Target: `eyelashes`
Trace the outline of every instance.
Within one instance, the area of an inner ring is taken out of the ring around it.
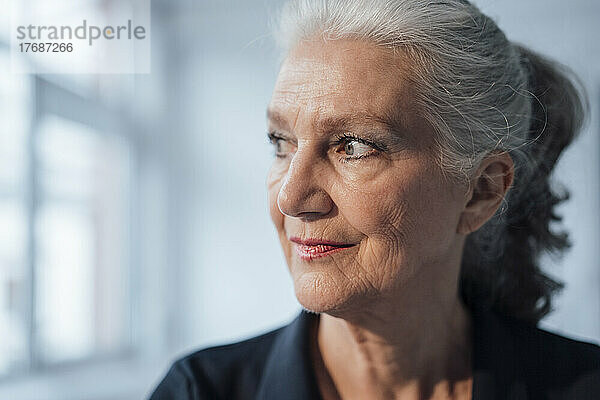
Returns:
[[[285,144],[289,145],[290,140],[287,138],[275,132],[268,132],[267,137],[270,144],[274,146],[274,153],[275,157],[280,158],[285,158],[287,155],[287,153],[284,153],[282,149]]]
[[[355,141],[371,147],[376,150],[381,151],[386,151],[385,146],[381,145],[355,135],[349,132],[346,132],[340,135],[336,135],[336,141],[332,143],[335,145],[339,145],[353,141]]]
[[[329,147],[334,149],[334,153],[339,156],[339,161],[344,162],[352,162],[372,156],[376,155],[387,150],[386,146],[361,137],[349,132],[334,135],[334,140],[329,143]],[[288,137],[275,131],[269,131],[267,135],[269,143],[274,146],[274,155],[278,158],[285,158],[290,154],[294,152],[297,145],[295,141]]]

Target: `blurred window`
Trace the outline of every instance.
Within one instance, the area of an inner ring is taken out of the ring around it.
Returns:
[[[126,131],[119,117],[92,101],[86,101],[57,85],[32,75],[9,74],[0,74],[0,211],[0,347],[0,375],[12,375],[73,361],[81,361],[122,354],[132,348],[131,235],[131,213],[133,178],[133,146],[128,137],[117,132]],[[0,69],[10,70],[8,48],[0,47]]]
[[[35,325],[37,352],[42,362],[50,363],[83,358],[99,353],[105,354],[119,350],[128,343],[129,307],[129,199],[129,152],[127,144],[118,138],[99,132],[84,125],[53,116],[41,118],[35,137],[37,164],[38,201],[35,216]]]
[[[0,75],[0,261],[0,339],[0,375],[25,368],[28,363],[29,345],[29,295],[28,240],[29,230],[26,183],[28,178],[28,167],[29,163],[28,144],[29,123],[31,119],[31,107],[28,101],[30,97],[30,87],[27,80],[22,77],[4,73]],[[0,48],[0,68],[4,71],[10,69],[10,60],[7,48]]]

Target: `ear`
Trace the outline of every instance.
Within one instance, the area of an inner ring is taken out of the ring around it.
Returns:
[[[465,206],[461,214],[457,228],[457,233],[466,235],[477,230],[487,221],[492,217],[504,199],[514,179],[514,164],[512,159],[509,154],[505,152],[489,154],[481,163],[472,178],[469,192],[467,193]]]

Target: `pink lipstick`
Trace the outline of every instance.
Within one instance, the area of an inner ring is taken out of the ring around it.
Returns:
[[[297,237],[291,237],[290,240],[295,243],[295,248],[298,255],[302,260],[310,260],[326,256],[331,254],[354,246],[354,244],[342,243],[318,239],[301,239]]]

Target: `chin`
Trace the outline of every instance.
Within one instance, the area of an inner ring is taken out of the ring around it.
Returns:
[[[327,313],[332,315],[341,314],[356,307],[360,301],[366,297],[366,293],[359,293],[352,290],[351,285],[339,283],[330,273],[321,271],[312,271],[310,272],[305,272],[294,278],[294,285],[296,297],[299,302],[306,310],[317,313]]]

